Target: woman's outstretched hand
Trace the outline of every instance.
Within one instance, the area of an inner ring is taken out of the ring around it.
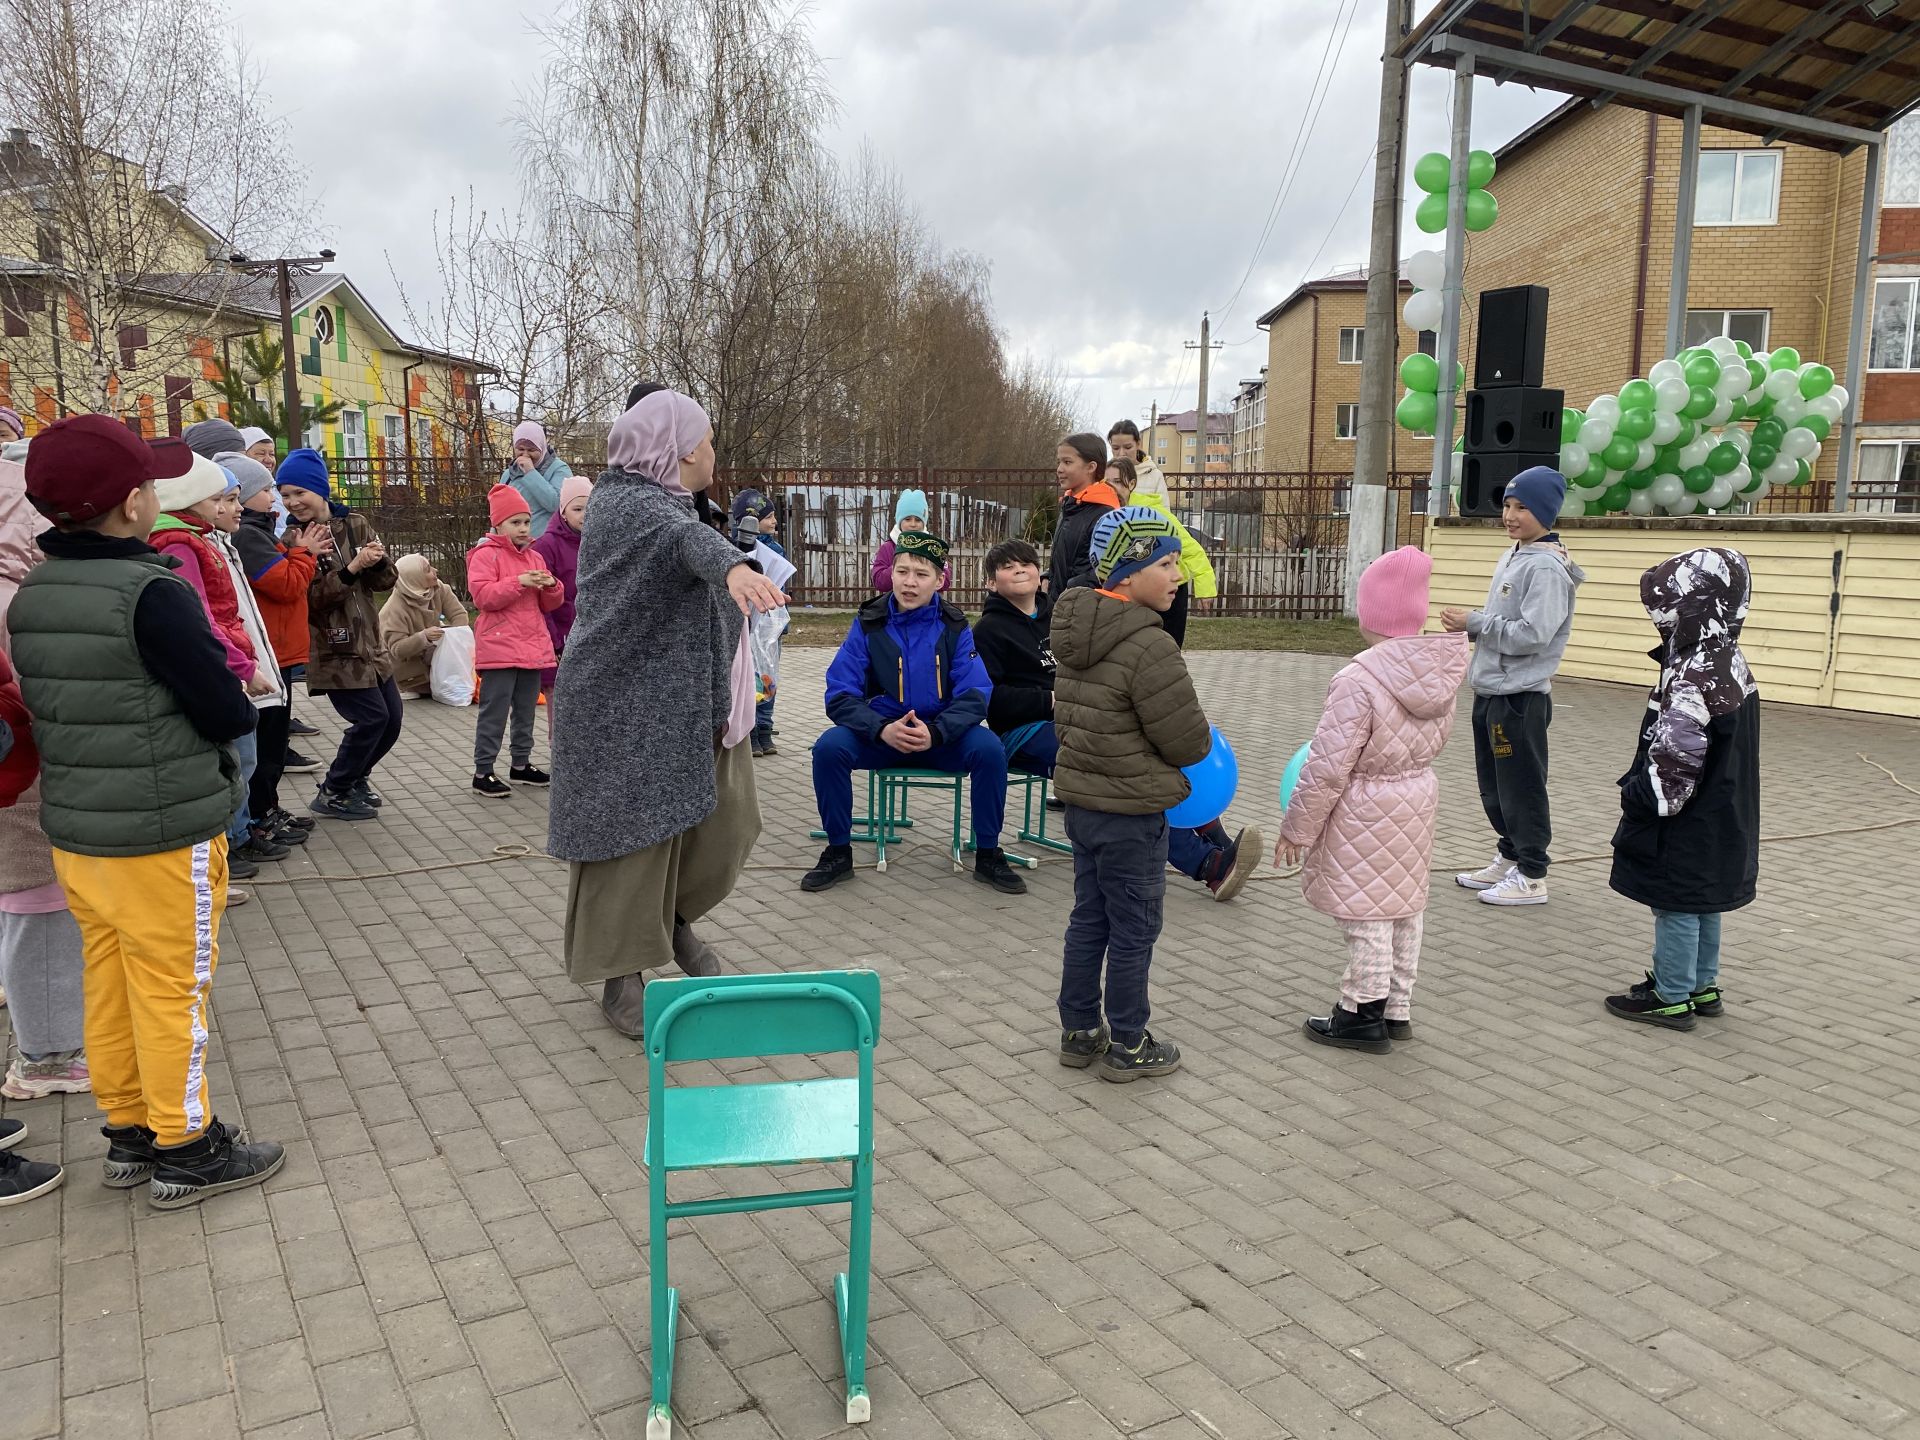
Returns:
[[[748,565],[742,564],[730,568],[727,577],[727,589],[744,615],[749,615],[755,612],[765,613],[787,603],[787,596],[779,587]]]

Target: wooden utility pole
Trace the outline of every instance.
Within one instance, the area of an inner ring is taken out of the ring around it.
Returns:
[[[1220,347],[1210,341],[1210,317],[1204,311],[1198,346],[1188,341],[1186,348],[1199,350],[1198,404],[1196,411],[1196,453],[1193,473],[1204,473],[1208,430],[1209,405],[1210,358],[1212,350]]]
[[[1358,576],[1384,549],[1391,492],[1388,487],[1393,441],[1397,357],[1402,176],[1407,118],[1407,66],[1396,53],[1412,22],[1412,0],[1387,0],[1380,90],[1361,393],[1348,524],[1348,555],[1344,589],[1347,614],[1352,614]]]

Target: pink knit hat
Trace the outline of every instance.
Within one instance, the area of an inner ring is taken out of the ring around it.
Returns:
[[[1417,547],[1403,546],[1376,559],[1361,576],[1357,588],[1356,606],[1358,622],[1365,631],[1387,638],[1403,638],[1419,634],[1427,619],[1429,607],[1429,582],[1433,567],[1432,558]]]
[[[559,491],[557,511],[564,511],[573,500],[588,497],[593,487],[591,481],[581,475],[571,475],[562,481]]]

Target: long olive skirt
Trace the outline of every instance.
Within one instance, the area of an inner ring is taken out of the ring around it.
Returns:
[[[690,923],[705,915],[730,894],[760,833],[761,825],[749,746],[743,742],[716,756],[717,805],[712,813],[696,826],[655,845],[611,860],[571,864],[563,944],[569,976],[577,983],[590,984],[666,966],[673,961],[672,936],[675,916]]]

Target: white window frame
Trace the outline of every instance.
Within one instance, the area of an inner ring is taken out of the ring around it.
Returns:
[[[389,458],[405,455],[405,416],[396,412],[382,416],[382,436]]]
[[[1357,436],[1357,430],[1360,407],[1358,403],[1342,403],[1335,404],[1335,418],[1334,439],[1344,441],[1353,441]],[[1342,419],[1351,423],[1343,430]]]
[[[1920,367],[1916,362],[1915,349],[1916,340],[1915,309],[1920,303],[1920,276],[1888,276],[1876,278],[1870,300],[1868,346],[1868,373],[1912,373]],[[1909,291],[1906,351],[1906,364],[1893,366],[1873,363],[1873,329],[1871,317],[1878,312],[1878,291],[1882,286],[1905,286]]]
[[[349,405],[341,411],[340,424],[342,443],[342,459],[360,459],[366,456],[365,414],[357,406]]]
[[[1903,468],[1904,452],[1909,449],[1920,449],[1920,439],[1891,439],[1887,440],[1863,440],[1859,447],[1859,474],[1853,483],[1849,501],[1850,508],[1854,513],[1909,514],[1920,512],[1920,496],[1878,492],[1880,482],[1867,479],[1867,450],[1890,450],[1894,451],[1893,488],[1896,493]]]
[[[1702,218],[1696,210],[1695,227],[1714,228],[1752,227],[1778,224],[1780,194],[1784,179],[1785,152],[1779,149],[1713,149],[1700,151],[1699,162],[1704,163],[1708,158],[1726,155],[1734,157],[1735,169],[1729,219]],[[1768,215],[1763,219],[1739,218],[1741,193],[1749,163],[1760,157],[1771,157],[1774,178]]]
[[[417,460],[431,459],[434,453],[432,439],[432,427],[430,417],[416,413],[413,418],[414,430],[414,455]]]
[[[1771,310],[1743,307],[1716,309],[1708,306],[1686,311],[1682,333],[1695,316],[1718,314],[1720,318],[1719,328],[1715,333],[1722,336],[1730,335],[1732,317],[1754,315],[1762,316],[1762,329],[1761,342],[1752,347],[1756,350],[1767,350],[1771,348],[1768,342],[1770,338]]]
[[[305,433],[304,443],[308,447],[326,456],[326,424],[316,419],[308,427]]]
[[[1362,364],[1364,360],[1365,327],[1342,326],[1339,332],[1337,358],[1337,363],[1345,365],[1355,365]]]

